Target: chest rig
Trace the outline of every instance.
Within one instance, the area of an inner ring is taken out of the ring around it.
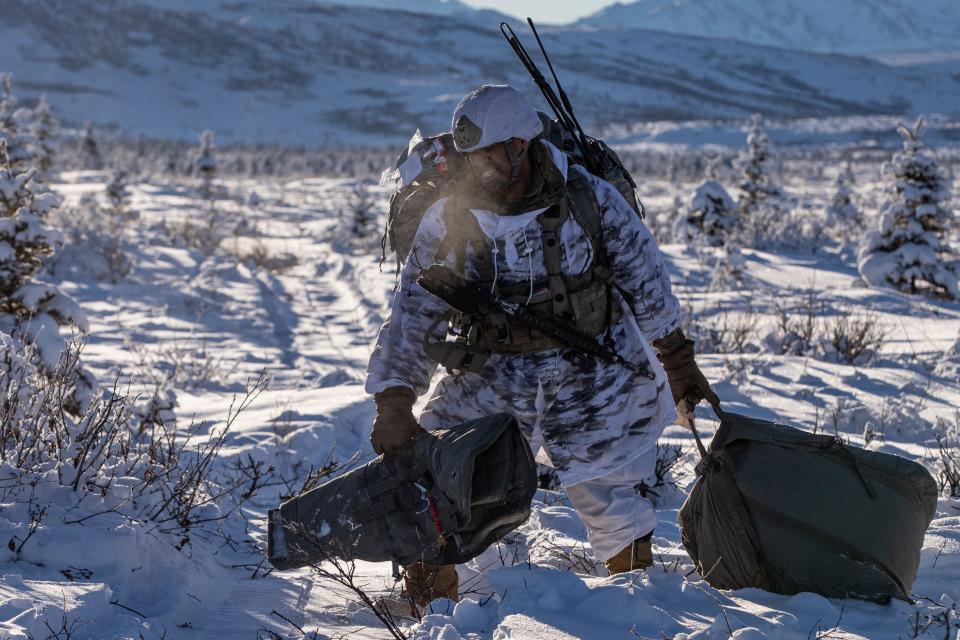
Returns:
[[[547,274],[531,282],[502,282],[497,278],[493,242],[482,231],[475,217],[466,206],[466,198],[454,195],[447,201],[444,212],[447,234],[435,257],[439,263],[452,253],[454,257],[454,270],[465,274],[469,247],[470,265],[476,269],[479,283],[508,302],[523,304],[533,315],[559,322],[588,336],[600,336],[620,317],[621,309],[611,295],[612,277],[602,240],[601,211],[589,179],[572,169],[567,180],[546,210],[537,217],[542,233],[544,262]],[[475,371],[481,368],[491,353],[517,355],[541,352],[561,346],[557,341],[528,326],[512,321],[503,314],[492,313],[476,316],[452,312],[437,320],[427,333],[423,347],[428,355],[451,371]],[[561,239],[561,227],[571,217],[581,227],[591,245],[591,264],[582,274],[570,275],[563,272],[563,245]],[[444,320],[449,322],[449,332],[456,340],[439,343],[429,341],[435,329]]]

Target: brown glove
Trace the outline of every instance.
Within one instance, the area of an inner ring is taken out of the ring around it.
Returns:
[[[659,357],[664,367],[676,406],[684,398],[691,406],[695,406],[705,398],[719,417],[720,413],[720,404],[718,396],[714,393],[704,375],[696,364],[694,356],[694,341],[685,338],[682,332],[678,329],[666,337],[653,343],[659,352]]]
[[[378,453],[393,453],[407,446],[420,433],[424,431],[418,424],[411,411],[417,396],[411,389],[404,387],[392,387],[374,395],[377,412],[373,425],[373,429],[370,439],[373,449]]]

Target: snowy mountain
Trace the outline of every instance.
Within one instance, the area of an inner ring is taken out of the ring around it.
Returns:
[[[541,103],[537,91],[499,32],[498,21],[481,14],[442,16],[379,8],[334,6],[307,0],[277,0],[271,3],[207,0],[196,2],[148,0],[0,0],[0,69],[13,71],[15,91],[27,102],[45,92],[61,118],[76,123],[88,120],[140,136],[193,138],[205,127],[215,131],[219,141],[265,141],[292,144],[392,144],[405,141],[417,126],[430,133],[448,127],[449,112],[461,96],[482,82],[511,82]],[[547,46],[585,125],[743,117],[757,110],[778,117],[955,112],[960,104],[960,85],[950,64],[893,67],[868,59],[809,53],[633,29],[559,28],[542,29]]]
[[[457,0],[307,0],[311,4],[329,6],[339,6],[353,8],[375,8],[443,16],[480,17],[492,19],[507,19],[505,15],[490,9],[476,9]],[[250,3],[234,3],[221,0],[139,0],[143,3],[162,10],[208,11],[221,9],[246,11],[245,5]]]
[[[803,2],[784,0],[639,0],[626,4],[616,3],[580,20],[579,24],[608,28],[645,28],[680,34],[727,38],[758,44],[815,51],[872,54],[914,51],[960,50],[960,5],[954,0],[810,0]]]

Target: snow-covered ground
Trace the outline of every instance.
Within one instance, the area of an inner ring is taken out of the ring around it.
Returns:
[[[215,206],[219,248],[209,253],[192,247],[210,215],[193,184],[134,183],[131,206],[141,219],[125,238],[134,269],[116,283],[94,280],[82,266],[58,271],[55,280],[85,308],[92,325],[83,360],[104,381],[118,380],[134,392],[160,385],[175,391],[179,425],[196,424],[198,438],[224,425],[233,398],[263,371],[270,383],[234,421],[215,465],[224,474],[249,457],[274,468],[272,484],[260,490],[233,516],[196,530],[188,544],[104,509],[100,497],[46,485],[36,489],[51,501],[33,536],[20,545],[29,528],[28,504],[2,505],[0,537],[21,548],[0,560],[0,638],[148,638],[384,638],[388,634],[350,591],[303,570],[280,573],[264,565],[265,512],[302,481],[310,468],[337,463],[341,471],[368,460],[373,404],[361,389],[366,361],[386,309],[394,278],[392,261],[379,265],[379,231],[387,194],[369,182],[319,179],[228,182]],[[863,446],[865,430],[879,433],[867,446],[919,460],[936,473],[934,426],[950,424],[960,436],[960,353],[945,354],[960,336],[960,304],[861,287],[853,264],[833,251],[745,251],[747,280],[717,287],[710,251],[665,244],[664,250],[677,292],[699,328],[715,330],[719,347],[697,358],[729,410],[827,431]],[[660,443],[682,446],[681,462],[673,470],[678,489],[664,492],[654,539],[656,563],[651,570],[610,578],[591,557],[582,525],[562,494],[540,491],[530,522],[460,570],[463,599],[459,604],[439,601],[422,621],[406,620],[408,637],[435,640],[611,638],[956,638],[960,604],[960,500],[942,498],[925,542],[913,604],[830,600],[808,593],[785,597],[751,589],[720,593],[700,580],[681,544],[676,514],[693,479],[696,451],[688,431],[671,426]],[[878,356],[856,365],[840,362],[825,348],[802,355],[782,355],[775,349],[777,304],[799,307],[813,298],[825,318],[872,313],[887,335]],[[398,591],[387,564],[357,563],[358,581],[371,596],[390,599]],[[85,193],[101,193],[107,177],[97,172],[66,173],[54,187],[73,204]],[[694,185],[645,184],[642,192],[651,211],[666,211],[675,192],[688,199]],[[815,209],[827,206],[830,190],[824,181],[787,180],[786,189]],[[372,205],[377,215],[370,231],[353,236],[354,211]],[[862,201],[876,202],[882,185],[867,179],[854,187]],[[705,412],[698,423],[708,438],[716,425]],[[738,352],[726,352],[736,326]]]

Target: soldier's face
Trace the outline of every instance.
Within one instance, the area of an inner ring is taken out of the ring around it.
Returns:
[[[512,165],[503,144],[498,143],[466,154],[466,158],[474,173],[484,187],[495,190],[505,187],[509,184],[512,174]],[[514,153],[521,154],[526,146],[526,142],[515,138],[508,143],[513,145]]]

